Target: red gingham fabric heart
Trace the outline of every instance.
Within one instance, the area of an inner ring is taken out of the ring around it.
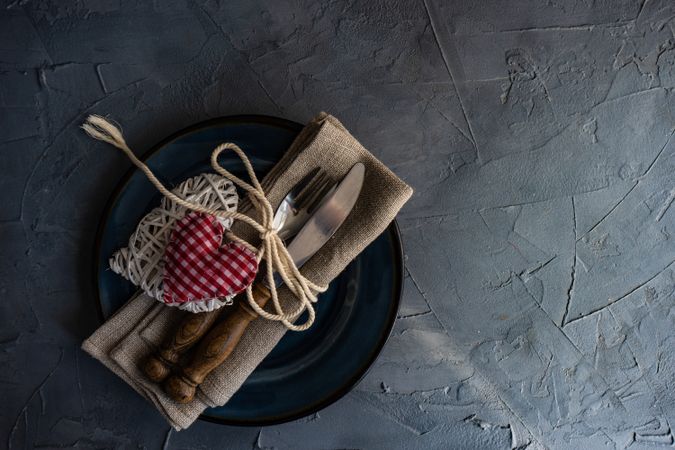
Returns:
[[[240,244],[232,242],[221,246],[223,235],[223,225],[213,216],[200,213],[190,213],[176,223],[164,254],[164,280],[163,299],[165,303],[180,303],[206,300],[234,295],[244,290],[254,279],[258,269],[255,254]]]

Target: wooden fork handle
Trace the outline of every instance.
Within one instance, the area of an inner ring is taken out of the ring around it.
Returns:
[[[193,400],[198,385],[202,383],[209,373],[223,362],[232,352],[236,347],[248,326],[258,315],[243,301],[239,301],[235,310],[230,313],[223,321],[211,329],[199,344],[191,362],[178,373],[169,377],[164,384],[164,390],[174,400],[180,403],[187,403]],[[253,296],[257,304],[262,307],[266,304],[270,297],[270,292],[261,282],[253,285]]]
[[[209,329],[221,312],[219,309],[213,311],[187,315],[180,324],[176,331],[169,336],[166,341],[162,343],[159,349],[148,357],[144,362],[142,368],[147,377],[154,382],[158,383],[163,381],[170,373],[172,368],[178,361],[180,356],[196,344],[200,339]]]

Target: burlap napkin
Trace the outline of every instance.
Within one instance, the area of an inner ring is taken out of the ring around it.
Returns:
[[[355,163],[362,162],[366,168],[364,184],[357,203],[347,220],[329,241],[302,269],[302,273],[317,284],[325,285],[335,278],[360,252],[383,232],[412,194],[412,189],[371,154],[332,116],[322,113],[313,120],[303,129],[282,159],[263,180],[262,184],[272,205],[276,207],[289,190],[312,169],[320,166],[336,181],[343,177]],[[166,307],[141,293],[133,298],[82,344],[82,348],[104,364],[155,405],[177,431],[187,427],[208,407],[224,405],[283,336],[287,330],[281,323],[258,319],[251,323],[236,349],[226,361],[209,375],[198,390],[194,401],[186,405],[175,403],[162,391],[161,387],[147,380],[139,368],[140,364],[175,327],[176,323],[187,313]],[[255,237],[240,223],[232,229],[240,236],[254,241]],[[283,306],[294,300],[286,288],[280,288],[279,295]],[[242,202],[242,209],[247,210],[246,202]]]

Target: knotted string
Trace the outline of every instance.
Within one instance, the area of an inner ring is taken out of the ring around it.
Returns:
[[[250,284],[246,289],[246,296],[249,305],[257,314],[269,320],[282,322],[289,330],[300,331],[308,329],[315,321],[315,311],[313,305],[317,300],[317,293],[324,292],[328,287],[317,285],[302,275],[273,226],[274,211],[263,190],[245,153],[235,143],[224,143],[217,146],[211,154],[211,166],[218,174],[229,179],[247,193],[253,206],[260,214],[260,222],[244,214],[234,211],[223,211],[207,208],[179,197],[166,188],[153,173],[149,167],[138,159],[126,143],[120,129],[99,115],[90,115],[82,126],[85,132],[93,138],[106,142],[123,151],[135,166],[139,168],[162,194],[177,204],[190,210],[219,217],[243,221],[259,233],[261,244],[257,248],[230,232],[227,237],[243,245],[256,254],[258,264],[263,258],[266,262],[265,280],[271,295],[271,299],[276,313],[267,312],[255,302]],[[225,169],[218,162],[218,157],[224,150],[231,150],[235,152],[244,165],[252,184],[248,184]],[[274,278],[275,271],[299,301],[297,308],[290,312],[284,311],[279,300]],[[292,322],[306,309],[309,317],[302,325],[296,325]]]

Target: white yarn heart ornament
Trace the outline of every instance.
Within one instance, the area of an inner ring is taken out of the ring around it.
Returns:
[[[155,208],[142,218],[136,229],[129,239],[128,246],[115,252],[109,261],[111,269],[142,289],[149,296],[163,302],[164,294],[163,280],[164,276],[164,253],[175,223],[186,215],[187,209],[164,196],[159,207]],[[183,199],[213,210],[231,212],[236,212],[238,204],[238,196],[234,184],[226,178],[216,174],[202,174],[186,180],[171,191]],[[194,313],[214,310],[231,303],[234,296],[181,303],[165,303]],[[229,229],[232,223],[232,219],[217,218],[225,230]]]

